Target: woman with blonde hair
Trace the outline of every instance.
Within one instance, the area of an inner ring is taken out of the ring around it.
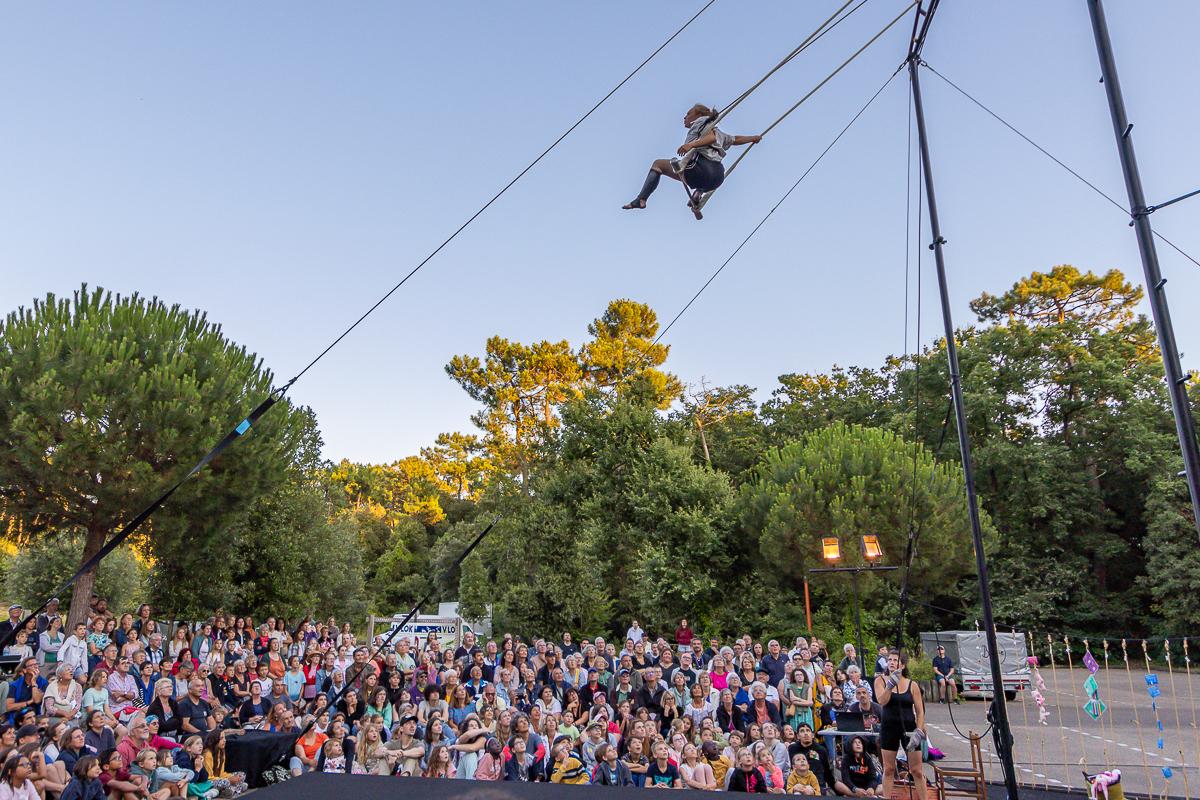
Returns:
[[[187,651],[190,655],[191,643],[191,636],[189,628],[185,625],[180,624],[177,628],[172,638],[168,643],[166,656],[173,662],[178,660],[181,654]]]
[[[355,760],[366,774],[382,775],[386,776],[391,772],[399,756],[399,752],[389,750],[385,747],[382,739],[380,727],[375,724],[363,725],[355,752]]]
[[[679,772],[686,788],[711,791],[717,790],[717,783],[711,766],[705,761],[699,758],[698,748],[693,744],[689,743],[683,747],[682,759],[679,764]]]

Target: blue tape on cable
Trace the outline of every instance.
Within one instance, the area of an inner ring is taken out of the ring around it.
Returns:
[[[244,434],[251,426],[250,420],[246,419],[239,424],[236,429],[236,433],[240,435]]]
[[[1173,775],[1172,768],[1163,766],[1162,769],[1162,773],[1165,779],[1170,779]]]

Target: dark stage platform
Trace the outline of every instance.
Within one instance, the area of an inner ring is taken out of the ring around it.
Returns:
[[[407,795],[434,800],[546,800],[602,794],[614,798],[645,798],[645,790],[634,787],[617,788],[584,786],[565,786],[545,783],[529,784],[505,782],[484,783],[475,781],[347,775],[309,774],[278,785],[263,788],[254,792],[254,800],[353,800]],[[1086,796],[1083,790],[1067,792],[1021,787],[1020,800],[1078,800]],[[989,800],[1004,800],[1006,796],[1003,785],[989,785]],[[688,792],[697,797],[711,793],[688,790],[675,790]]]

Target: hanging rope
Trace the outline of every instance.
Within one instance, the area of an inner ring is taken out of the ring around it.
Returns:
[[[912,483],[908,535],[904,560],[905,570],[902,581],[896,631],[896,650],[901,649],[908,597],[909,579],[919,527],[914,525],[917,494],[918,463],[919,449],[916,445],[918,438],[918,424],[920,389],[920,352],[922,314],[921,293],[922,262],[919,244],[917,249],[916,320],[916,340],[917,354],[913,359],[915,368],[912,437],[914,445]],[[908,341],[909,279],[913,220],[911,215],[912,177],[914,156],[912,144],[913,108],[912,98],[913,90],[910,81],[909,90],[909,101],[906,107],[907,114],[905,262],[905,312],[904,353],[909,356]],[[919,243],[923,196],[919,189],[923,178],[922,163],[917,159],[918,191],[918,203],[916,220],[917,234],[915,238]],[[947,412],[938,447],[939,453],[949,421],[950,407]]]
[[[1181,767],[1180,771],[1184,785],[1184,797],[1190,800],[1190,789],[1188,781],[1188,760],[1184,751],[1182,734],[1183,730],[1177,699],[1177,690],[1173,667],[1170,640],[1164,640],[1164,651],[1168,674],[1171,696],[1171,703],[1176,723],[1176,730],[1180,732],[1178,753],[1180,760]]]
[[[1195,741],[1196,757],[1200,759],[1200,721],[1197,716],[1197,708],[1195,702],[1191,702],[1192,718],[1191,726],[1193,731],[1193,737]],[[1187,679],[1187,686],[1192,686],[1191,680],[1189,646],[1188,640],[1185,636],[1182,641],[1183,657]],[[1196,762],[1200,765],[1200,761]]]
[[[835,69],[762,131],[759,135],[764,137],[768,134],[809,99],[888,31],[916,5],[915,0]],[[751,143],[739,155],[725,172],[726,179],[753,149],[755,144]],[[702,209],[714,192],[707,192],[700,197],[696,205],[698,209]]]
[[[1105,764],[1113,763],[1108,747],[1108,742],[1106,738],[1102,737],[1102,749]],[[1082,639],[1085,654],[1091,654],[1089,638]],[[1096,697],[1107,696],[1107,686],[1101,686],[1097,693]],[[1101,734],[1105,733],[1104,727],[1105,723],[1104,714],[1101,715],[1098,721],[1100,725]],[[1093,681],[1096,674],[1092,674]],[[1095,655],[1092,655],[1093,660]],[[1111,714],[1108,715],[1111,719]]]
[[[900,71],[898,68],[857,112],[813,162],[772,207],[714,272],[709,277],[657,336],[650,347],[659,343],[679,320],[762,227],[775,212],[816,167],[844,135],[877,99]]]
[[[854,0],[848,0],[839,8],[775,66],[756,82],[723,108],[718,114],[707,121],[700,131],[700,137],[707,135],[731,112],[771,77],[801,53],[852,15],[870,0],[861,0],[856,6],[843,16],[838,17]],[[694,150],[686,154],[678,163],[676,170],[688,199],[689,206],[693,205],[691,188],[687,183],[685,172],[699,155]],[[693,208],[697,220],[701,219],[701,204]]]
[[[705,130],[710,130],[714,127],[772,76],[810,46],[864,5],[869,0],[861,0],[857,6],[840,19],[838,17],[854,0],[848,0],[839,8],[781,61],[754,84],[725,106]]]
[[[1065,651],[1065,658],[1067,663],[1068,675],[1072,674],[1073,668],[1073,660],[1071,652],[1070,638],[1064,635],[1063,640]],[[1086,749],[1080,736],[1080,748],[1081,758],[1079,763],[1082,765],[1085,772],[1089,771]],[[1083,726],[1082,719],[1081,706],[1076,704],[1075,712],[1077,719],[1077,730],[1082,730]]]
[[[1054,652],[1055,642],[1050,634],[1046,634],[1052,678],[1053,690],[1055,698],[1062,698],[1057,677],[1057,670]],[[1062,709],[1062,703],[1061,699],[1058,702],[1058,712],[1055,716],[1059,731],[1061,752],[1065,761],[1067,757],[1068,749],[1066,736],[1064,715]],[[1069,781],[1070,775],[1064,775]],[[1135,704],[1135,715],[1136,713],[1136,702]]]
[[[1041,773],[1046,790],[1050,788],[1049,784],[1050,780],[1048,773],[1046,750],[1046,724],[1045,719],[1049,717],[1049,712],[1045,707],[1045,700],[1044,696],[1045,686],[1039,670],[1034,636],[1032,632],[1027,633],[1029,654],[1032,659],[1032,673],[1031,680],[1033,690],[1031,694],[1039,708],[1039,723],[1037,727],[1039,732]],[[1023,708],[1026,703],[1022,703]]]
[[[1107,639],[1102,639],[1101,642],[1104,657],[1103,668],[1104,682],[1101,687],[1105,695],[1113,696],[1109,694],[1110,680],[1110,664],[1109,666],[1110,654],[1109,643]],[[1103,730],[1106,719],[1109,728],[1108,733],[1108,738],[1118,742],[1118,733],[1115,728],[1115,713],[1109,713],[1101,717],[1101,726]],[[1106,758],[1109,758],[1108,754],[1106,748]]]
[[[1151,695],[1151,707],[1154,712],[1155,726],[1158,732],[1156,744],[1157,750],[1163,750],[1162,739],[1163,724],[1161,718],[1161,712],[1156,697]],[[1148,640],[1142,639],[1141,644],[1147,679],[1154,674],[1148,650]],[[1164,799],[1170,796],[1169,792],[1170,786],[1169,782],[1171,775],[1168,768],[1161,768],[1164,781],[1162,795]],[[1165,755],[1156,756],[1165,760]]]

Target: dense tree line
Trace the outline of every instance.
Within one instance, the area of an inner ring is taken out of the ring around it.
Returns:
[[[492,336],[481,354],[450,357],[445,372],[480,404],[472,432],[444,432],[419,452],[382,465],[321,462],[318,425],[310,410],[287,405],[225,456],[136,542],[137,555],[100,584],[149,575],[136,592],[183,615],[222,606],[350,615],[401,611],[430,589],[475,611],[490,605],[498,625],[510,630],[616,632],[633,616],[660,630],[685,615],[704,631],[784,634],[804,624],[803,583],[808,568],[819,564],[821,537],[838,536],[852,561],[860,534],[878,534],[891,563],[901,563],[910,538],[915,542],[908,627],[972,625],[978,602],[942,341],[871,366],[783,376],[764,403],[750,386],[685,386],[664,367],[669,355],[652,308],[618,299],[588,326],[588,341],[522,343]],[[1095,634],[1182,633],[1200,623],[1200,562],[1152,325],[1135,310],[1142,293],[1115,270],[1101,276],[1062,265],[972,301],[977,323],[957,332],[997,616],[1003,626]],[[9,593],[36,600],[49,571],[66,572],[179,469],[197,456],[270,385],[270,372],[196,312],[84,289],[70,302],[51,297],[7,316],[0,353],[0,444],[10,454],[0,466],[0,507],[9,540],[25,548],[10,569]],[[899,572],[864,579],[864,623],[880,636],[895,626]],[[852,624],[843,583],[815,579],[810,585],[816,624],[840,637]],[[498,516],[501,521],[481,547],[443,583],[433,584],[485,523]],[[74,548],[30,563],[62,531]]]

